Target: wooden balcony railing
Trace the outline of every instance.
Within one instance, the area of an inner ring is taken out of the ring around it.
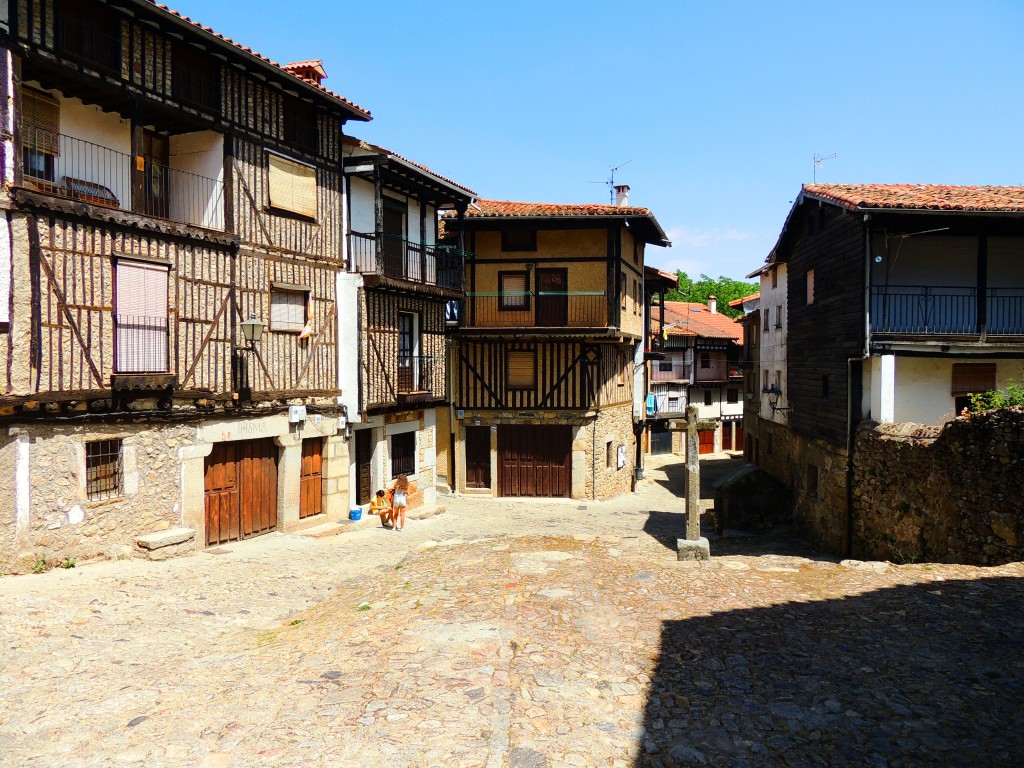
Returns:
[[[873,333],[931,335],[978,335],[984,330],[988,335],[1024,335],[1024,288],[991,288],[981,294],[973,287],[939,286],[875,286],[870,291],[871,329]]]
[[[503,293],[481,292],[467,294],[466,304],[460,320],[463,328],[489,329],[494,328],[603,328],[608,326],[608,307],[606,293],[602,291],[540,291]]]
[[[352,232],[349,236],[350,271],[363,274],[374,274],[415,283],[437,286],[456,291],[462,291],[465,253],[454,246],[416,243],[399,236],[380,233],[375,234]]]
[[[47,194],[217,230],[224,229],[222,182],[132,156],[91,142],[28,125],[22,127],[22,172],[25,186]]]
[[[651,362],[651,380],[656,382],[661,381],[689,381],[691,376],[691,367],[689,363],[683,360],[663,360]]]
[[[723,382],[727,381],[730,375],[730,368],[735,368],[735,366],[730,366],[725,360],[719,361],[713,360],[705,364],[699,363],[694,368],[694,382]]]

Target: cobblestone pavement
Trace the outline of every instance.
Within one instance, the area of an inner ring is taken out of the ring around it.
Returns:
[[[678,466],[651,467],[635,496],[606,503],[447,500],[448,512],[409,523],[404,533],[369,527],[331,538],[271,535],[165,563],[126,561],[0,579],[0,766],[474,766],[524,768],[575,766],[1021,765],[1024,760],[1024,564],[981,569],[946,565],[838,564],[783,538],[713,540],[711,562],[678,563],[670,544],[684,529],[677,498]],[[736,460],[705,463],[707,474],[721,472]]]

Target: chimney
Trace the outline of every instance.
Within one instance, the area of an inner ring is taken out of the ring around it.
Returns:
[[[630,188],[628,185],[617,185],[614,187],[616,198],[615,206],[622,207],[628,206],[628,195]]]
[[[711,314],[717,314],[717,297],[713,295],[708,297],[708,309]]]
[[[327,77],[322,60],[306,60],[283,65],[282,69],[308,82],[318,86],[321,86],[321,81]]]

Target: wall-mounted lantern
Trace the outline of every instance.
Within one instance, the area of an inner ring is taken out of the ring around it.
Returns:
[[[242,330],[243,336],[248,343],[250,350],[254,351],[262,336],[265,325],[262,320],[259,319],[255,313],[251,313],[248,320],[244,321],[240,324]]]
[[[782,393],[781,389],[776,385],[772,385],[767,391],[769,408],[770,407],[773,414],[780,412],[788,413],[791,409],[790,407],[779,407],[778,403]]]

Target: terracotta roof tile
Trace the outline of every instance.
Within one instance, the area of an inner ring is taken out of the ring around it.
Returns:
[[[828,201],[850,209],[893,209],[994,212],[1024,212],[1024,186],[968,186],[913,184],[809,184],[803,186],[803,195]]]
[[[275,67],[285,74],[311,87],[315,88],[327,96],[342,103],[351,110],[361,114],[365,120],[372,120],[370,112],[366,109],[318,84],[300,77],[282,65],[257,52],[252,49],[233,40],[167,6],[152,0],[148,0],[153,6],[162,10],[242,51]]]
[[[742,341],[742,328],[738,322],[720,313],[711,313],[706,305],[698,303],[671,301],[665,301],[665,325],[670,335],[692,335],[708,338],[731,339],[738,343]],[[652,326],[657,332],[659,324],[652,320]]]
[[[737,307],[741,306],[745,302],[752,301],[760,298],[760,293],[758,292],[753,294],[736,299],[727,303],[729,307]]]
[[[582,217],[605,216],[654,216],[648,208],[593,204],[565,204],[522,202],[493,200],[477,200],[474,207],[467,211],[467,217],[520,217],[577,216]]]

